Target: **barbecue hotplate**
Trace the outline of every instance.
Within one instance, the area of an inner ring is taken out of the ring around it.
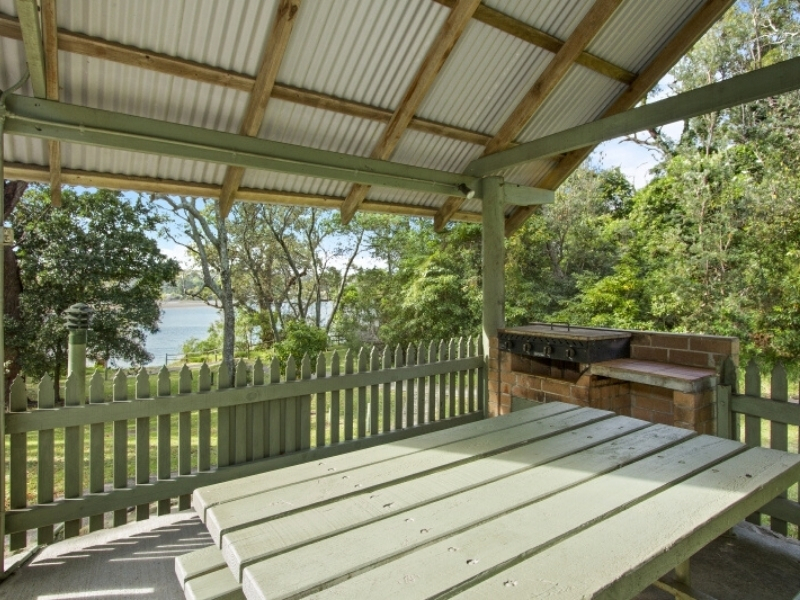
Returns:
[[[519,355],[560,360],[581,363],[590,363],[619,358],[629,357],[631,333],[625,331],[576,327],[565,324],[555,324],[536,323],[530,325],[498,330],[499,349]]]

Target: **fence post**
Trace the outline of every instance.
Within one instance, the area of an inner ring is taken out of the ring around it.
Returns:
[[[736,383],[736,369],[730,357],[728,357],[723,364],[719,382],[716,389],[717,427],[717,436],[727,439],[734,439],[734,433],[733,414],[731,410],[731,396],[734,391]]]
[[[86,390],[86,349],[88,332],[93,310],[90,306],[82,303],[75,303],[64,312],[67,320],[67,327],[69,331],[68,362],[67,375],[75,373],[75,392],[81,404],[85,404]]]

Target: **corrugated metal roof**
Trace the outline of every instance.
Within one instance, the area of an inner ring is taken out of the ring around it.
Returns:
[[[636,73],[649,63],[666,43],[700,7],[699,3],[693,0],[669,0],[669,2],[654,2],[640,1],[623,3],[594,40],[587,46],[587,51],[612,63]]]
[[[301,4],[278,74],[278,83],[391,111],[396,109],[449,15],[449,8],[431,0],[328,0],[324,2],[306,0]],[[244,74],[255,77],[280,0],[169,0],[58,0],[58,25],[71,31]],[[489,135],[495,134],[553,58],[554,54],[476,20],[471,20],[415,114],[420,118]],[[60,101],[228,132],[238,132],[250,93],[112,61],[61,51],[59,55]],[[642,70],[702,4],[703,0],[646,1],[625,0],[587,50],[629,71]],[[385,128],[386,123],[272,98],[269,103],[258,137],[361,156],[370,156]],[[517,141],[528,141],[597,118],[627,88],[624,84],[581,66],[573,66],[518,136]],[[71,169],[220,184],[226,168],[220,165],[63,144],[62,166]],[[479,145],[412,129],[405,131],[391,157],[393,161],[459,173],[484,150]],[[594,0],[485,0],[486,5],[559,39],[567,40],[591,7]],[[242,187],[344,197],[351,183],[251,170],[246,170]],[[6,134],[3,141],[7,160],[35,165],[47,165],[46,145],[41,141]],[[5,89],[19,78],[25,62],[22,42],[0,37],[0,88]],[[440,208],[446,196],[374,187],[367,199],[429,208]],[[503,173],[512,182],[531,185],[542,179],[556,162],[542,159]],[[0,0],[0,13],[16,16],[15,0]],[[464,201],[461,211],[480,212],[481,202]],[[20,93],[33,94],[28,83]]]

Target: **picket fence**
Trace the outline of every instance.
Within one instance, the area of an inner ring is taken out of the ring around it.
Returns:
[[[20,378],[12,384],[5,430],[9,439],[8,468],[9,509],[4,517],[11,551],[25,546],[35,529],[38,544],[52,542],[55,525],[63,523],[66,538],[88,531],[125,524],[131,511],[137,520],[147,519],[152,511],[158,514],[190,508],[191,492],[196,488],[473,421],[483,417],[486,373],[479,338],[410,346],[406,349],[334,353],[328,361],[322,352],[315,360],[306,356],[298,363],[290,356],[283,375],[276,359],[266,369],[259,359],[250,367],[241,360],[236,364],[232,387],[224,364],[216,375],[217,387],[212,390],[212,371],[206,363],[194,374],[185,365],[178,374],[177,393],[172,395],[170,373],[165,367],[158,374],[154,391],[144,368],[136,376],[134,399],[128,398],[128,377],[121,371],[114,377],[112,398],[105,397],[103,374],[96,372],[88,385],[88,403],[78,392],[72,374],[65,383],[65,406],[56,408],[52,381],[46,375],[38,386],[36,409],[29,410],[25,383]],[[55,476],[63,474],[63,497],[55,497]],[[156,469],[151,473],[151,445],[155,451]],[[110,459],[112,476],[106,477],[105,462]],[[172,427],[177,426],[177,444],[172,439]],[[35,500],[29,498],[35,480]],[[216,421],[216,438],[211,430]]]
[[[799,453],[798,430],[800,426],[800,405],[789,401],[788,378],[784,366],[778,362],[771,373],[770,397],[762,397],[762,385],[761,370],[756,361],[751,360],[745,368],[743,394],[738,393],[738,374],[735,366],[729,358],[724,365],[717,393],[717,434],[721,437],[742,441],[749,446],[766,446],[774,449]],[[769,503],[759,512],[748,517],[748,521],[768,528],[783,535],[791,534],[796,538],[800,529],[800,484],[794,486]],[[791,532],[788,523],[796,525]]]

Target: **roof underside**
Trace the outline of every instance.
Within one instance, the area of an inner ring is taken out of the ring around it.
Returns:
[[[383,141],[390,118],[401,110],[440,41],[458,2],[423,0],[303,0],[294,18],[286,44],[281,47],[268,103],[254,134],[259,138],[458,173],[479,156],[493,139],[501,149],[585,123],[628,107],[614,106],[621,98],[631,106],[723,11],[725,2],[713,0],[619,0],[486,0],[477,7],[410,113],[414,116],[394,146]],[[278,24],[280,4],[298,4],[297,0],[238,0],[230,3],[213,0],[40,0],[55,6],[58,35],[56,99],[62,102],[232,133],[241,133],[250,106],[254,78],[271,58],[264,55]],[[186,194],[219,197],[229,166],[62,142],[59,165],[50,165],[46,140],[6,134],[3,139],[7,172],[49,182],[49,166],[60,168],[64,183],[103,181],[110,187],[162,191],[152,180],[186,183]],[[247,168],[235,192],[236,199],[284,202],[322,206],[341,206],[354,184]],[[448,196],[372,186],[359,209],[433,216],[447,211]],[[9,89],[24,73],[26,58],[15,0],[0,0],[0,89]],[[572,169],[557,158],[523,164],[500,174],[512,183],[554,189]],[[506,126],[535,87],[548,86],[531,113],[516,129]],[[552,62],[592,25],[595,29],[560,75]],[[461,199],[447,219],[478,220],[481,200]],[[219,77],[197,75],[199,70],[148,58],[162,55],[213,67]],[[615,5],[598,25],[590,12],[600,4]],[[638,84],[646,87],[625,101],[625,93]],[[126,47],[121,52],[102,52],[109,45]],[[30,81],[18,93],[34,96]]]

